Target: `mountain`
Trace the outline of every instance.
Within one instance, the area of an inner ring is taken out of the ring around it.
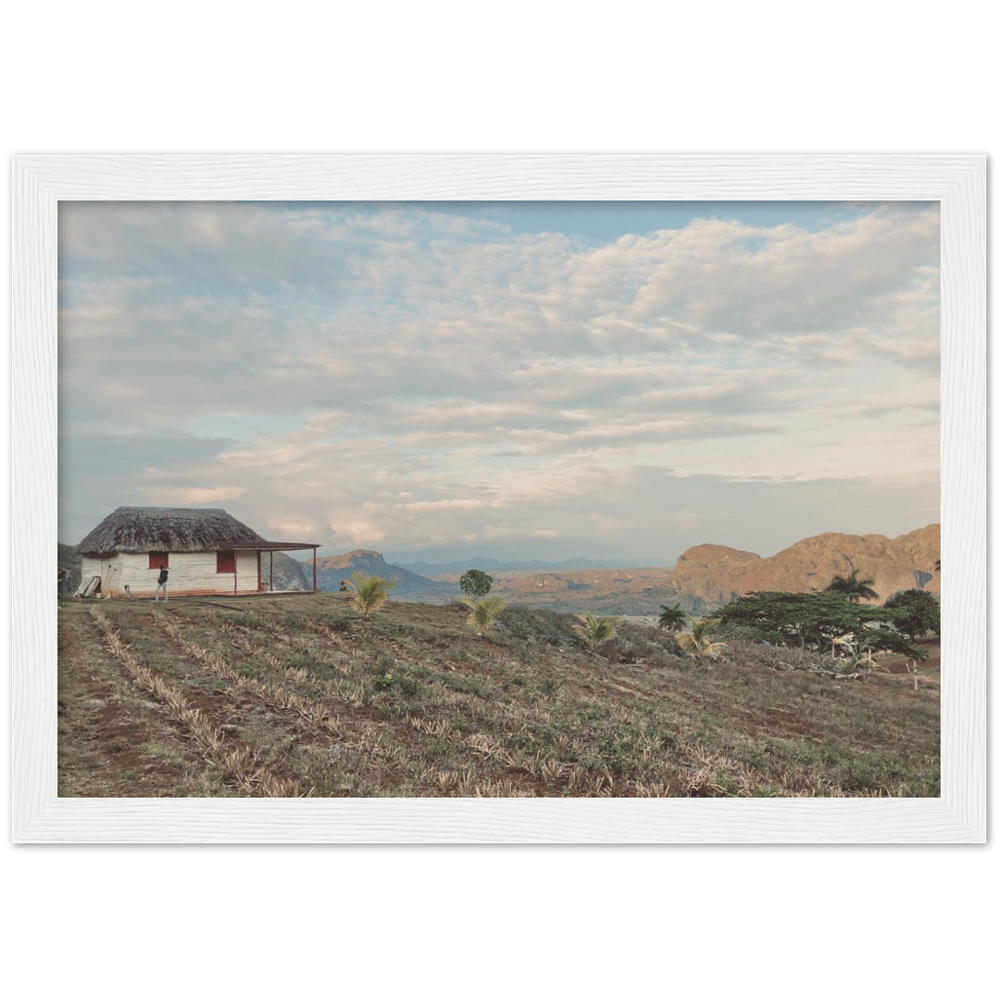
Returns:
[[[273,589],[281,591],[312,591],[312,585],[311,566],[307,568],[300,562],[281,552],[275,552],[271,554],[273,561],[273,571],[269,566],[268,555],[265,551],[261,556],[261,575],[264,582],[273,584]]]
[[[76,546],[58,543],[58,568],[67,570],[69,575],[63,591],[67,595],[72,595],[80,584],[82,568],[82,558]]]
[[[396,565],[427,577],[453,577],[457,579],[469,569],[478,569],[487,572],[572,570],[581,569],[614,569],[627,565],[639,565],[640,559],[613,559],[591,560],[581,556],[559,561],[525,560],[499,560],[495,558],[474,557],[458,561],[435,563],[429,563],[424,561],[412,562],[401,562]]]
[[[326,591],[338,591],[343,580],[348,580],[353,573],[358,572],[371,576],[375,575],[397,583],[390,595],[405,595],[411,599],[438,599],[447,600],[461,595],[457,584],[433,581],[402,567],[387,563],[381,553],[372,550],[360,549],[344,554],[324,557],[317,560],[317,571],[318,589]]]
[[[719,606],[752,591],[806,592],[825,589],[836,574],[845,577],[856,569],[860,579],[873,578],[879,604],[900,590],[922,589],[935,593],[940,593],[940,574],[933,568],[940,557],[940,524],[933,524],[893,539],[880,535],[854,535],[826,533],[804,539],[770,557],[764,558],[754,553],[711,544],[699,545],[689,549],[678,559],[668,585],[679,594],[699,598],[710,605]]]

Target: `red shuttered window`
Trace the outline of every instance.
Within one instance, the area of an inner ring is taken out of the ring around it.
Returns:
[[[233,574],[236,570],[236,556],[235,551],[221,551],[217,553],[217,573],[224,573]]]
[[[165,552],[151,552],[149,555],[148,569],[158,569],[162,566],[167,566],[169,569],[169,554]]]

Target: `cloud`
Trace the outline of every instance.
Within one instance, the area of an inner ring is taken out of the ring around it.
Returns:
[[[79,537],[118,503],[221,503],[259,529],[312,533],[325,544],[378,544],[416,551],[460,537],[506,545],[523,540],[579,547],[567,555],[642,549],[650,536],[668,548],[686,527],[723,534],[736,517],[689,490],[704,475],[723,496],[735,484],[795,482],[887,481],[886,476],[936,474],[939,340],[939,218],[934,205],[858,205],[801,224],[760,225],[735,218],[697,218],[681,228],[624,233],[600,244],[557,232],[523,232],[505,224],[502,206],[491,216],[422,206],[71,203],[60,211],[60,529]],[[899,530],[910,530],[928,505],[900,500]],[[642,469],[657,470],[672,492],[666,503]],[[816,510],[834,520],[837,510],[821,502]],[[612,483],[628,497],[604,493]]]
[[[179,506],[200,505],[238,499],[246,493],[246,488],[220,486],[201,488],[173,488],[157,486],[140,488],[139,494],[151,505],[175,505]]]

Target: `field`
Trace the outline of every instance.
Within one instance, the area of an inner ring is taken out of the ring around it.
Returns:
[[[800,669],[802,653],[733,643],[715,664],[670,655],[668,636],[638,622],[622,622],[618,640],[594,654],[571,633],[571,615],[509,607],[495,636],[482,639],[465,624],[465,608],[393,601],[365,622],[341,594],[207,600],[63,602],[59,612],[59,795],[64,796],[939,796],[939,667],[933,654],[917,675],[878,672],[850,681]]]

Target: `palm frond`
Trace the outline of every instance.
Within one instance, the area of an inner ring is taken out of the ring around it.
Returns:
[[[470,609],[470,613],[466,620],[469,626],[476,629],[479,635],[484,635],[493,629],[497,620],[506,606],[500,597],[485,597],[475,600],[468,598],[459,598],[459,603]]]
[[[722,650],[726,648],[726,642],[712,641],[711,630],[719,624],[718,619],[705,619],[692,622],[690,630],[677,636],[678,645],[682,650],[693,653],[698,660],[705,656],[713,659],[720,655]]]
[[[353,592],[349,602],[368,619],[370,614],[380,609],[388,600],[388,589],[396,585],[396,581],[389,581],[377,576],[370,576],[357,571],[346,584]]]
[[[579,624],[572,624],[573,630],[591,650],[616,636],[618,618],[611,616],[603,616],[597,617],[589,613],[574,616],[579,620]]]
[[[661,611],[658,622],[658,627],[667,629],[674,632],[683,627],[690,617],[680,607],[679,602],[673,606],[661,605]]]
[[[852,570],[848,576],[835,575],[825,590],[831,592],[843,594],[849,600],[856,603],[863,598],[875,600],[880,596],[871,586],[874,582],[873,577],[862,580],[858,579],[859,570]]]

